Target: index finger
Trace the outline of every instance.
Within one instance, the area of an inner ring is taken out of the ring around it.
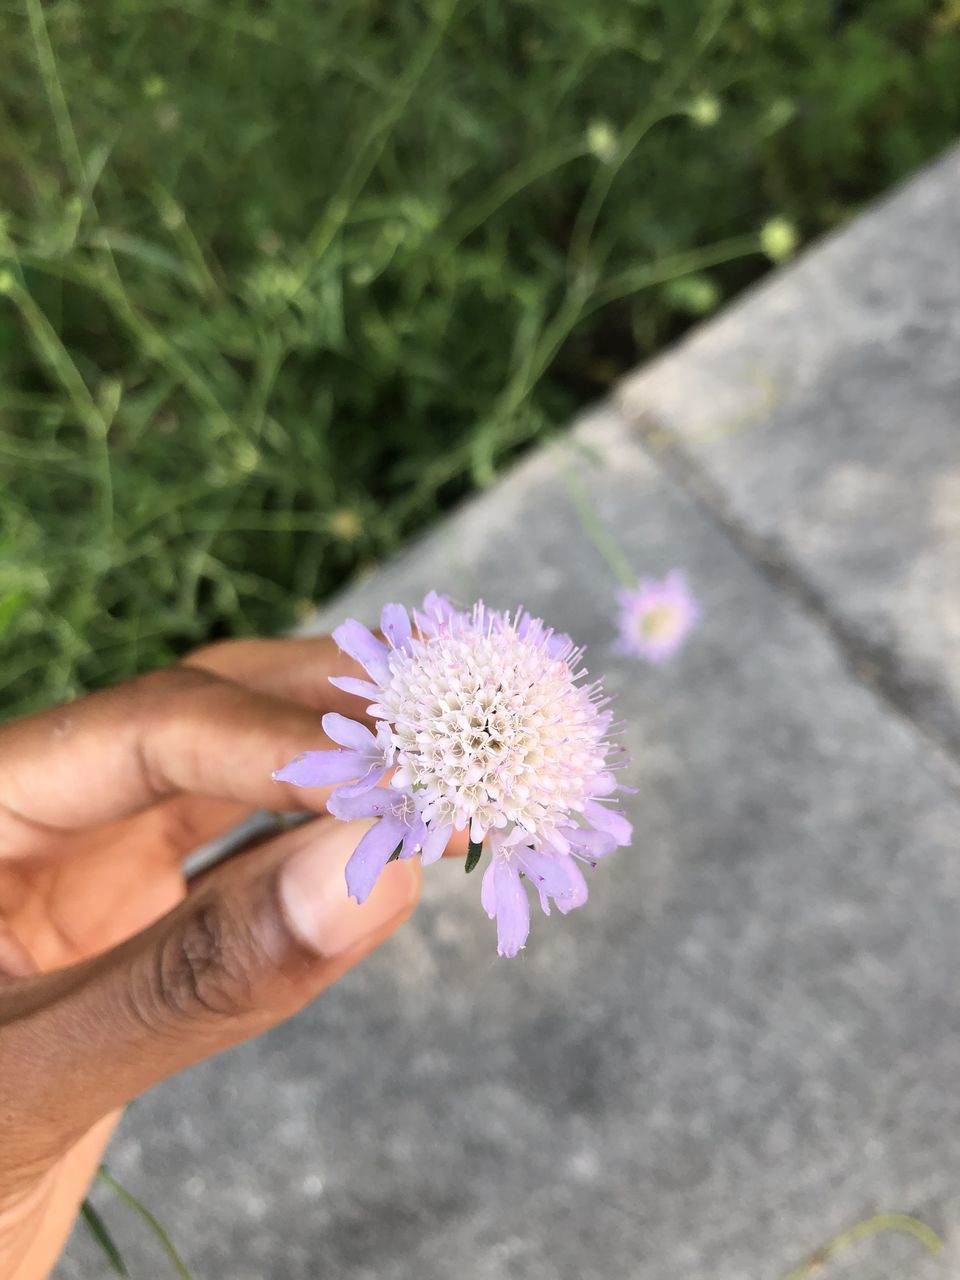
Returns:
[[[363,700],[330,684],[330,676],[354,676],[364,679],[369,677],[360,664],[340,650],[330,635],[302,637],[229,639],[204,646],[190,653],[182,660],[183,665],[200,668],[271,695],[303,703],[326,712],[338,712],[355,719],[366,719],[366,705]]]
[[[178,667],[153,673],[0,728],[0,856],[33,852],[51,837],[128,816],[176,793],[188,792],[279,810],[323,809],[329,788],[306,791],[275,782],[270,774],[302,751],[331,746],[322,731],[320,712],[300,703],[269,695],[197,669]]]

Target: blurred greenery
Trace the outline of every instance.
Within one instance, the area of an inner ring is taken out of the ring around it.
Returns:
[[[0,0],[0,686],[7,715],[160,662],[208,636],[278,630],[473,488],[487,484],[516,451],[562,426],[570,411],[810,237],[832,227],[947,144],[960,128],[960,5],[952,0],[393,0]]]

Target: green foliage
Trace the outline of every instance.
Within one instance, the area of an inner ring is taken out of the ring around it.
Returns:
[[[81,1206],[80,1215],[92,1237],[103,1253],[112,1272],[123,1277],[129,1277],[129,1273],[118,1248],[107,1226],[99,1212],[89,1200],[85,1200]]]
[[[152,1211],[110,1173],[106,1166],[101,1165],[97,1172],[97,1179],[104,1184],[137,1216],[143,1221],[160,1249],[165,1255],[173,1271],[183,1280],[194,1280],[190,1272],[167,1232]],[[92,1236],[103,1252],[112,1271],[120,1276],[129,1276],[128,1271],[118,1248],[103,1218],[88,1198],[81,1206],[81,1215]]]
[[[960,13],[954,0],[833,0],[395,0],[271,0],[0,0],[0,486],[0,680],[8,714],[157,663],[211,635],[278,629],[472,488],[486,484],[518,448],[560,426],[572,408],[765,269],[760,230],[794,228],[803,240],[835,224],[948,143],[960,126]]]

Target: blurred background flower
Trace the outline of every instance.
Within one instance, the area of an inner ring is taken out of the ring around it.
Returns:
[[[702,616],[700,606],[680,571],[672,571],[663,580],[643,579],[635,588],[618,591],[619,615],[619,629],[618,650],[656,664],[666,661],[677,653]]]

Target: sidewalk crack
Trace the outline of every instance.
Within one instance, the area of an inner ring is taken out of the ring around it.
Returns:
[[[865,636],[856,625],[834,613],[826,594],[811,582],[780,539],[752,528],[737,512],[726,492],[660,419],[647,411],[628,410],[620,408],[650,460],[711,514],[741,554],[756,568],[763,578],[827,632],[852,678],[868,689],[898,719],[906,723],[932,753],[942,773],[954,788],[960,789],[960,721],[945,701],[940,683],[909,670],[890,646]]]

